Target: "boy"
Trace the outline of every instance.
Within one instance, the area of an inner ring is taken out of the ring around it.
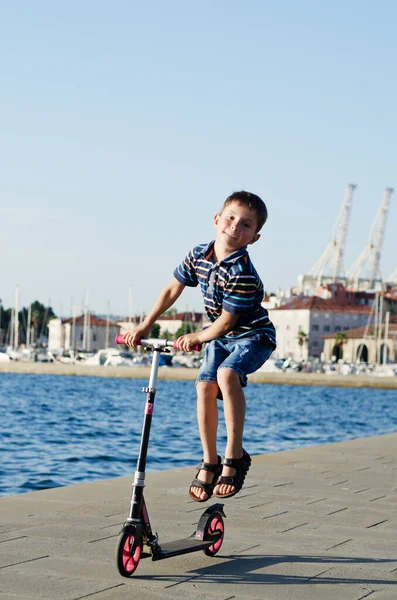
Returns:
[[[246,247],[261,238],[259,232],[267,219],[267,210],[265,204],[257,195],[244,191],[234,193],[225,200],[221,212],[214,216],[216,236],[214,241],[194,247],[175,271],[173,280],[164,288],[151,312],[135,330],[124,334],[127,343],[132,347],[139,340],[148,336],[151,327],[158,317],[174,304],[186,286],[200,285],[206,312],[211,324],[206,329],[179,337],[177,341],[179,349],[189,352],[194,344],[207,343],[204,359],[197,380],[197,413],[200,436],[203,449],[203,459],[189,492],[191,497],[198,502],[204,502],[214,494],[218,498],[231,497],[241,490],[251,462],[250,456],[243,448],[243,432],[245,416],[245,397],[242,389],[247,383],[246,375],[255,371],[268,359],[276,347],[274,326],[269,320],[267,311],[261,305],[263,297],[263,285],[250,260]],[[221,459],[217,454],[216,443],[218,420],[217,397],[223,399],[227,438],[225,458]]]

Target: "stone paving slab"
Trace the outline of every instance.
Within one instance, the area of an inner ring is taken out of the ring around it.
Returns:
[[[397,596],[397,534],[396,530],[397,484],[397,434],[381,436],[270,454],[255,457],[245,487],[239,495],[225,502],[225,539],[219,554],[212,559],[199,552],[156,562],[143,559],[135,575],[129,579],[122,578],[115,567],[114,554],[119,531],[128,511],[131,488],[131,476],[0,498],[0,600],[79,600],[92,597],[101,600],[149,599],[270,600],[395,600]],[[198,520],[208,503],[197,504],[188,497],[187,490],[196,469],[192,467],[147,474],[145,493],[153,528],[159,531],[160,543],[187,536],[194,532]]]

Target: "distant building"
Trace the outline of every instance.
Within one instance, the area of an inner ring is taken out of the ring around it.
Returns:
[[[94,352],[107,347],[113,348],[117,347],[115,340],[115,336],[120,333],[120,324],[90,314],[85,323],[85,316],[81,315],[74,318],[62,319],[58,318],[52,319],[49,323],[49,327],[48,350],[57,353],[61,351],[78,350],[86,350]]]
[[[56,318],[49,321],[49,336],[48,349],[55,353],[72,350],[86,350],[94,352],[107,347],[113,348],[118,347],[115,342],[115,336],[124,330],[133,330],[143,317],[134,317],[130,320],[111,321],[91,314],[85,325],[84,314],[74,318],[62,319]],[[189,325],[193,325],[196,331],[210,324],[205,314],[194,312],[185,312],[161,317],[155,322],[160,325],[160,336],[168,335],[172,339],[176,332],[185,325],[187,330]]]
[[[211,325],[205,313],[193,312],[184,312],[182,313],[175,313],[171,315],[166,315],[161,317],[156,321],[160,326],[160,336],[170,335],[172,338],[177,331],[185,326],[187,327],[193,325],[196,331],[201,330],[206,326]]]
[[[373,290],[357,290],[340,283],[330,283],[317,287],[313,294],[303,294],[307,296],[317,296],[323,299],[329,299],[341,305],[350,306],[373,306],[376,299],[380,294],[382,298],[384,312],[390,312],[397,315],[397,290],[389,289],[382,292]]]
[[[261,304],[268,310],[271,310],[280,306],[290,301],[294,296],[291,290],[283,290],[278,288],[276,292],[268,294],[266,292]]]
[[[269,310],[269,316],[276,328],[277,334],[277,349],[273,356],[286,358],[290,356],[295,360],[306,360],[312,357],[321,357],[324,347],[324,335],[332,334],[333,336],[337,333],[366,325],[371,309],[367,306],[341,304],[329,299],[324,299],[317,296],[306,296],[302,295],[276,308]]]
[[[345,362],[354,363],[362,362],[374,364],[397,363],[397,319],[394,317],[386,328],[384,322],[377,331],[374,326],[357,328],[344,331],[346,338],[345,342],[341,344],[337,344],[334,336],[330,335],[324,336],[324,359],[327,361],[335,360],[333,361],[342,360]]]

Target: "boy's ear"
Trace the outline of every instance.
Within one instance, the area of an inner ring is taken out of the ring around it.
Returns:
[[[218,213],[216,213],[214,217],[214,226],[217,226],[218,223],[220,218],[220,214]]]
[[[261,235],[258,233],[256,233],[253,238],[251,242],[249,242],[250,245],[254,243],[260,239]]]

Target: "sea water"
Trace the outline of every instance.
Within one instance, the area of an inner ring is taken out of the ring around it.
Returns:
[[[1,373],[0,381],[0,495],[13,494],[126,475],[133,475],[139,446],[146,395],[141,391],[147,380]],[[247,411],[244,439],[245,448],[252,455],[393,432],[397,431],[397,391],[362,388],[312,387],[256,384],[250,383],[246,389]],[[192,477],[195,473],[193,466],[201,460],[202,454],[196,420],[195,385],[193,381],[158,380],[147,466],[149,471],[192,465]],[[220,401],[219,454],[223,453],[226,437],[222,405]]]

